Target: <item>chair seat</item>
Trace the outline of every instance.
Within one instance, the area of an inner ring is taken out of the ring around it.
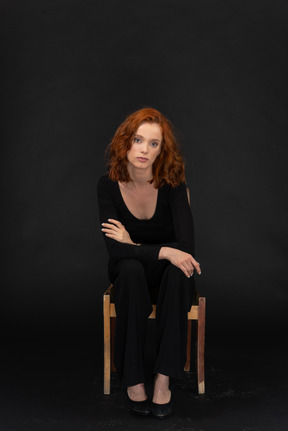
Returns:
[[[188,320],[197,320],[198,318],[198,305],[192,305],[190,310],[188,313]],[[116,314],[115,305],[114,303],[110,303],[110,317],[117,317]],[[156,317],[156,305],[154,304],[152,304],[153,311],[151,313],[148,318],[151,319],[155,319]]]

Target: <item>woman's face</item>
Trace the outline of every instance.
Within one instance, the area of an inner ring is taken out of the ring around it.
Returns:
[[[130,148],[127,153],[128,165],[132,166],[139,169],[151,169],[152,171],[152,166],[156,158],[160,153],[161,149],[162,137],[162,132],[160,126],[156,123],[144,122],[139,126],[134,135],[132,139],[132,143]]]

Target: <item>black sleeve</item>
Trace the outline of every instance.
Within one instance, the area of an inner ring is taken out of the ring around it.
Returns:
[[[158,260],[158,257],[161,245],[144,245],[138,246],[130,244],[121,243],[113,239],[109,238],[103,233],[103,235],[110,258],[120,259],[129,258],[135,258],[141,261],[146,262],[144,261]],[[110,218],[118,220],[121,222],[115,202],[113,199],[112,193],[105,180],[102,176],[98,182],[97,189],[100,223],[106,222]]]
[[[191,254],[195,257],[194,254],[194,226],[192,214],[190,206],[188,201],[186,183],[181,183],[180,185],[170,190],[170,202],[177,245],[171,247],[177,248],[181,250]]]

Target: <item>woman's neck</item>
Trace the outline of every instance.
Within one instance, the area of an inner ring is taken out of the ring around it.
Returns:
[[[152,173],[152,169],[148,171],[147,171],[143,169],[134,169],[128,165],[127,167],[129,175],[134,184],[138,186],[142,186],[148,185],[148,183],[152,178],[153,177]]]

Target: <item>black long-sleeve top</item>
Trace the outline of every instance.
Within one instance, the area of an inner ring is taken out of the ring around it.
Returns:
[[[130,235],[133,242],[142,244],[140,246],[121,243],[104,235],[105,243],[109,254],[110,260],[117,260],[125,258],[135,258],[145,262],[158,259],[160,249],[164,246],[176,248],[191,254],[194,256],[194,228],[192,215],[187,196],[187,192],[185,182],[173,188],[167,184],[159,188],[155,213],[150,219],[138,219],[128,209],[123,199],[118,183],[109,179],[108,174],[99,178],[97,187],[100,223],[108,222],[108,218],[118,220],[123,224]]]

